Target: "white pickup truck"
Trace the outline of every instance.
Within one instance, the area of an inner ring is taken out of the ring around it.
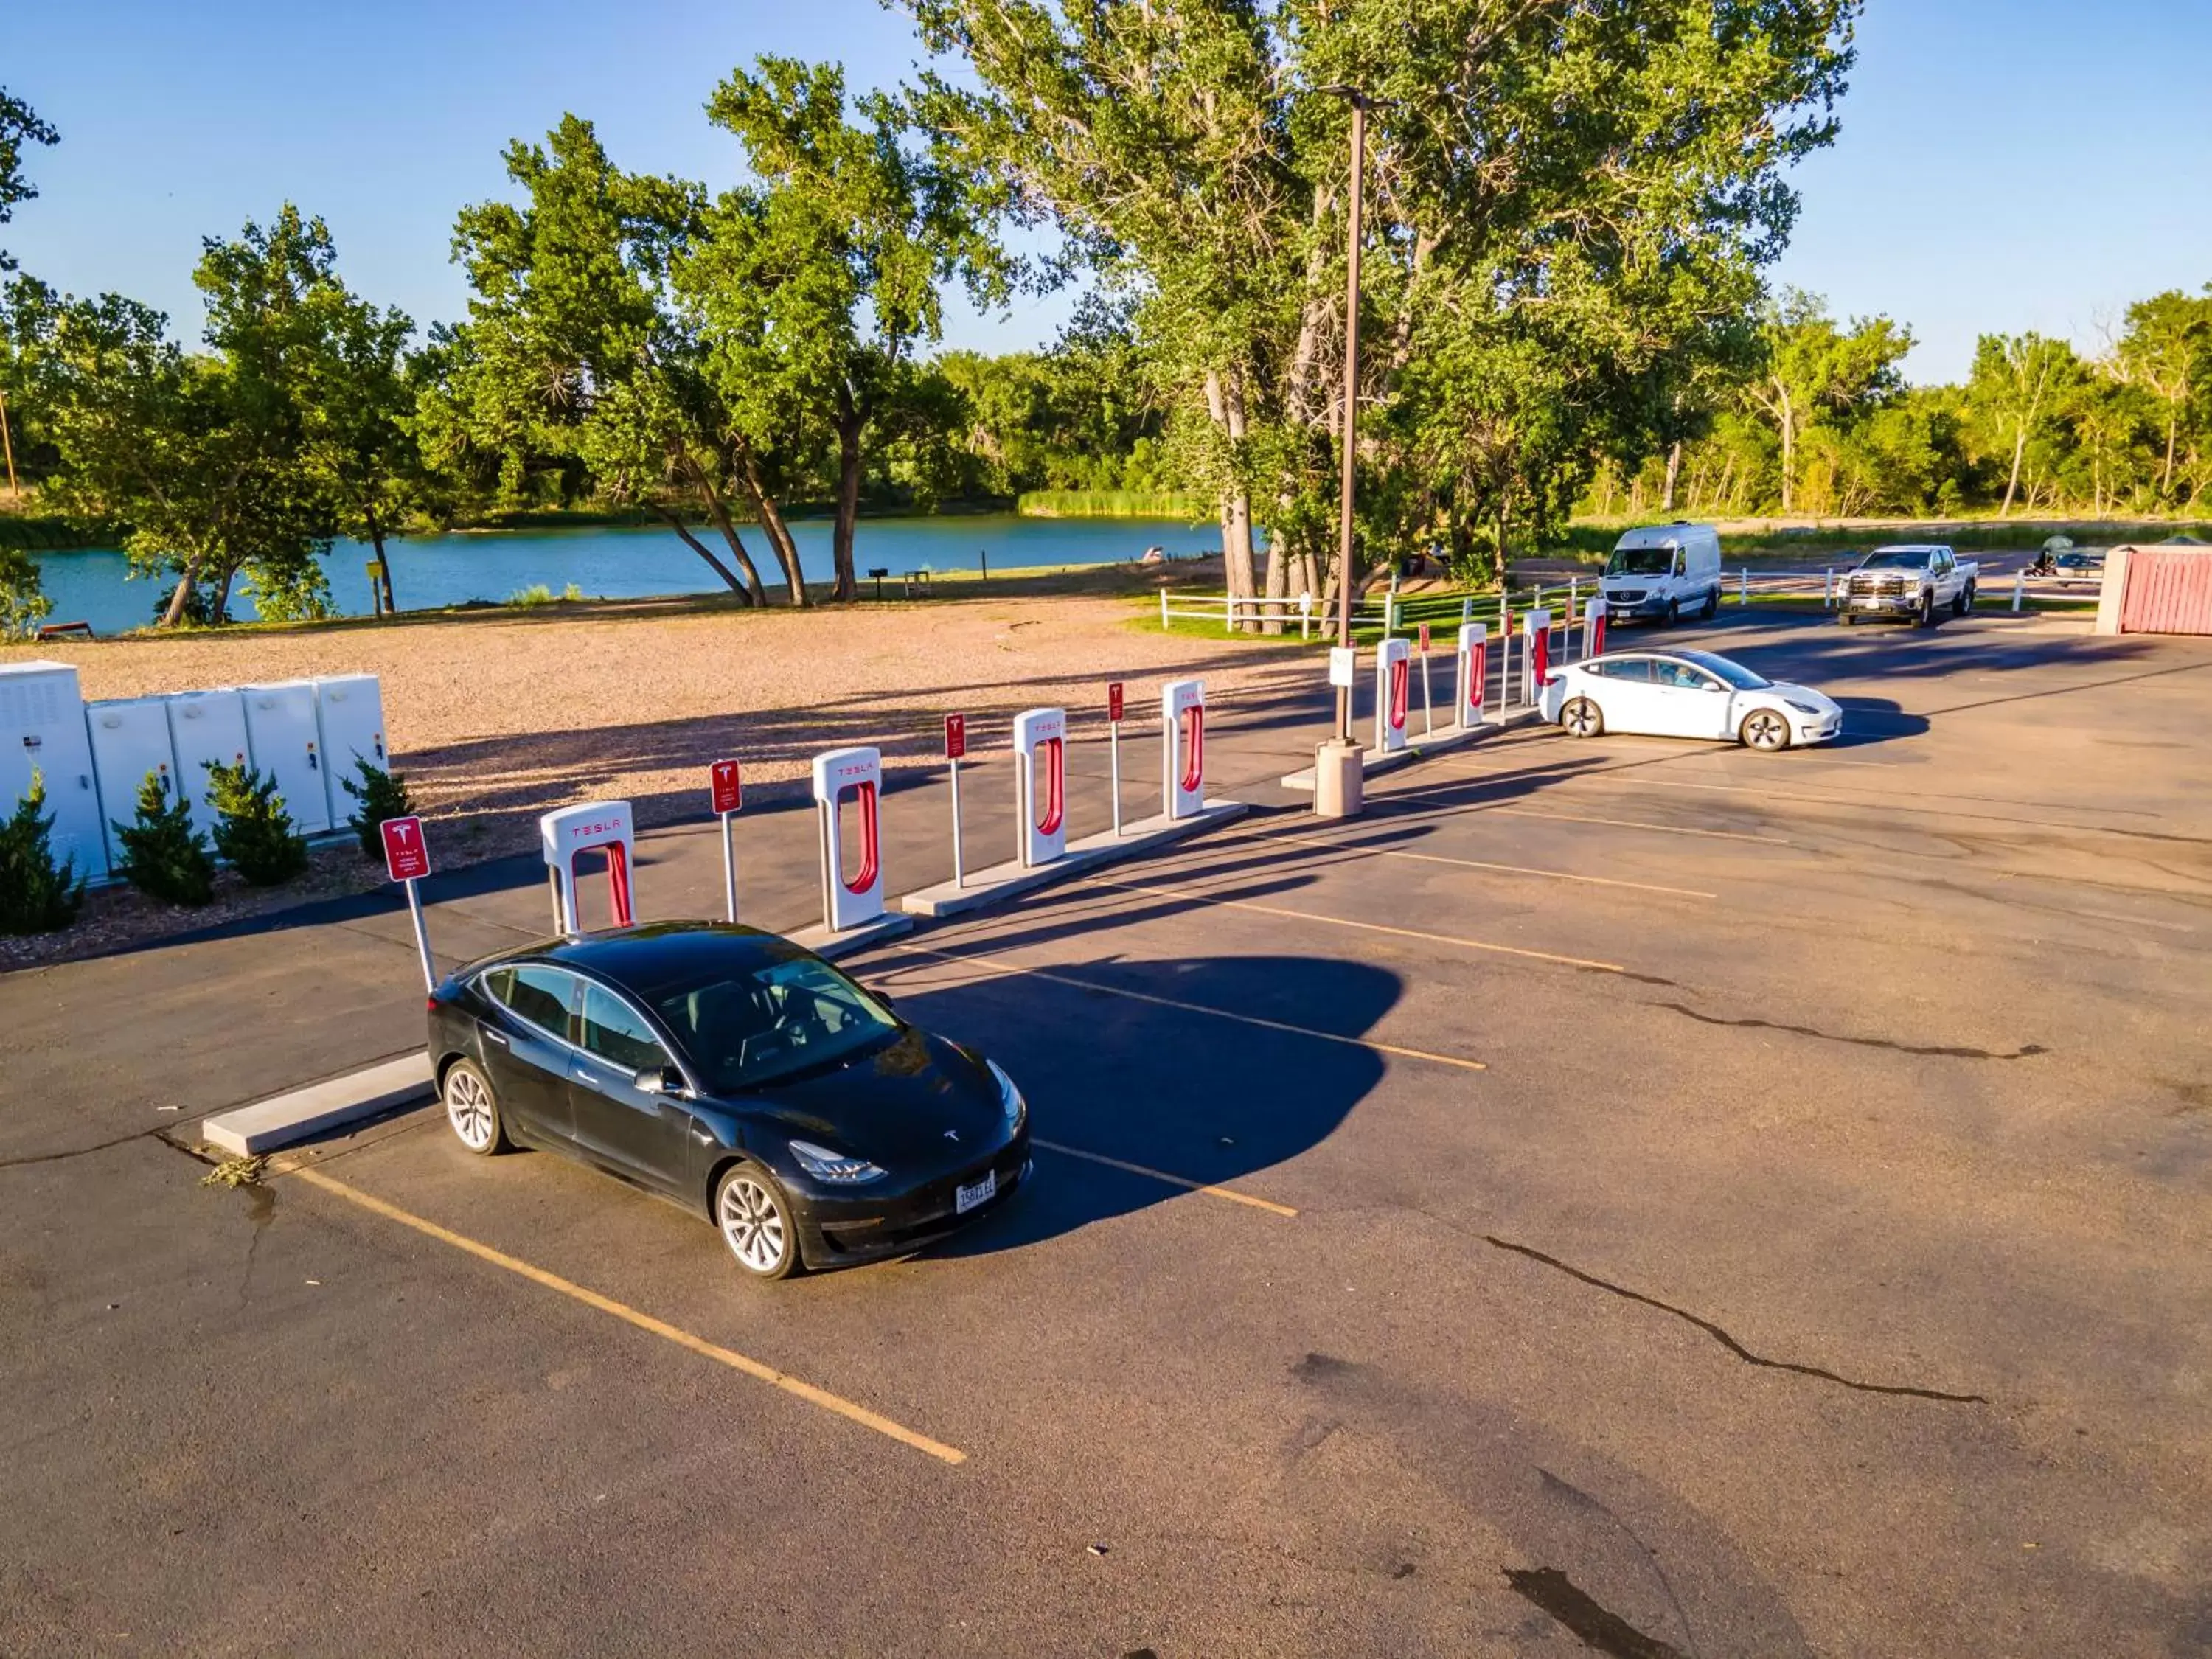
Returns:
[[[1921,627],[1932,626],[1940,610],[1963,616],[1973,604],[1978,572],[1976,561],[1960,562],[1948,545],[1915,544],[1877,548],[1844,576],[1838,601],[1838,623],[1848,626],[1864,616],[1908,619]]]

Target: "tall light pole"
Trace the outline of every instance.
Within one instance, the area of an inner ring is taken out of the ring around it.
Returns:
[[[1343,97],[1351,104],[1348,248],[1345,350],[1342,387],[1341,459],[1337,616],[1337,645],[1343,649],[1352,646],[1350,586],[1352,573],[1356,465],[1356,411],[1358,377],[1360,287],[1365,113],[1373,100],[1364,93],[1348,86],[1330,86],[1319,90]],[[1335,689],[1337,740],[1346,744],[1352,741],[1352,688],[1343,684]]]

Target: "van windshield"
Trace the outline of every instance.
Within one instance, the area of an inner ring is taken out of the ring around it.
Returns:
[[[1676,556],[1675,550],[1670,548],[1615,550],[1603,571],[1606,576],[1656,576],[1671,574]]]

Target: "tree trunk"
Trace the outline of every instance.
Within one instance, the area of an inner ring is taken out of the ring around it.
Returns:
[[[1231,598],[1249,599],[1255,592],[1249,495],[1232,477],[1232,481],[1223,484],[1219,497],[1219,514],[1223,538],[1225,585]],[[1233,469],[1235,451],[1245,436],[1246,428],[1241,389],[1234,379],[1209,370],[1205,385],[1210,417],[1231,442]]]
[[[2166,449],[2160,494],[2161,504],[2170,501],[2176,460],[2176,449],[2178,431],[2179,405],[2170,404]]]
[[[758,596],[726,568],[707,546],[694,536],[678,513],[666,506],[656,504],[653,509],[686,544],[712,568],[728,587],[750,606],[760,603]],[[746,570],[752,588],[757,589],[758,580],[748,561]]]
[[[227,622],[228,599],[236,573],[236,566],[232,566],[225,570],[210,611],[210,625],[220,625]]]
[[[2023,420],[2016,428],[2016,438],[2008,487],[2000,512],[2000,518],[2009,516],[2020,482],[2024,454],[2027,427]]]
[[[1795,415],[1787,389],[1778,381],[1781,413],[1780,426],[1782,450],[1781,510],[1784,517],[1792,515],[1795,502],[1794,472]]]
[[[834,599],[840,602],[853,602],[858,596],[854,547],[861,471],[860,436],[865,417],[854,405],[848,395],[841,387],[837,427],[839,471],[833,531]]]
[[[1508,503],[1502,496],[1496,514],[1496,536],[1493,576],[1499,592],[1504,594],[1508,579],[1507,547],[1508,528]]]
[[[774,492],[769,487],[750,443],[741,439],[735,443],[733,453],[737,464],[738,479],[769,542],[787,582],[787,604],[793,608],[806,608],[810,604],[796,545],[791,536]],[[727,538],[735,536],[725,509],[718,520]],[[764,592],[758,596],[765,605]]]
[[[383,608],[387,615],[396,614],[396,604],[385,543],[385,535],[374,506],[366,508],[366,524],[376,557]]]
[[[1682,461],[1683,446],[1679,438],[1670,446],[1668,459],[1662,511],[1670,515],[1674,512]]]
[[[183,617],[190,595],[196,583],[197,562],[196,559],[187,558],[182,568],[179,580],[160,625],[164,628],[175,628]]]
[[[719,489],[694,455],[686,448],[676,455],[677,470],[692,482],[705,502],[708,514],[742,574],[742,581],[694,536],[676,514],[664,507],[655,507],[687,544],[702,557],[732,589],[744,593],[750,605],[763,606],[767,602],[758,571],[728,514]]]

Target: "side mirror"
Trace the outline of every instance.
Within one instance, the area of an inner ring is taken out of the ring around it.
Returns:
[[[634,1074],[634,1087],[641,1093],[663,1096],[679,1097],[688,1094],[689,1091],[682,1073],[673,1066],[643,1067]]]

